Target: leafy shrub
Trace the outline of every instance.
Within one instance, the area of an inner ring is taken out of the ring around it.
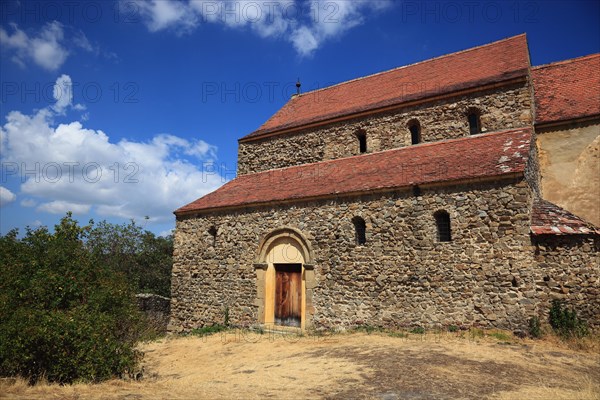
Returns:
[[[425,328],[421,327],[416,327],[411,330],[410,329],[410,333],[417,334],[424,334],[426,332]]]
[[[380,327],[375,326],[366,324],[362,324],[355,326],[352,330],[352,331],[359,332],[364,332],[370,335],[371,333],[376,332],[382,331],[382,328]]]
[[[534,316],[529,319],[529,334],[534,338],[541,338],[542,336],[542,332],[539,318],[536,316]]]
[[[207,336],[224,331],[225,331],[229,328],[228,327],[223,325],[217,324],[213,324],[213,325],[200,328],[195,328],[191,330],[190,334],[196,336],[200,336],[202,337]]]
[[[560,336],[564,338],[576,337],[579,338],[586,336],[588,333],[588,329],[586,323],[577,316],[575,310],[567,308],[561,301],[557,299],[553,300],[549,314],[549,322],[554,331]]]
[[[86,238],[86,247],[100,262],[116,271],[122,272],[137,293],[151,293],[170,298],[170,289],[172,262],[173,244],[173,236],[163,237],[157,237],[151,232],[145,231],[133,221],[127,224],[116,225],[103,221],[94,226],[91,226]]]
[[[32,384],[44,376],[49,382],[70,383],[76,381],[99,381],[132,372],[141,356],[134,348],[143,322],[136,306],[132,289],[125,279],[125,275],[106,264],[85,246],[91,226],[81,227],[67,214],[51,233],[44,227],[34,230],[28,229],[24,238],[19,239],[16,229],[0,238],[0,376],[26,376]]]
[[[451,332],[457,332],[459,330],[458,326],[454,325],[450,325],[449,327],[448,325],[448,331]]]

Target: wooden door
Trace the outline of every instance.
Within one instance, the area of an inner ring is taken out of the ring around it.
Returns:
[[[302,284],[301,277],[301,264],[275,264],[276,276],[275,305],[275,321],[276,325],[295,326],[300,327],[301,317]]]

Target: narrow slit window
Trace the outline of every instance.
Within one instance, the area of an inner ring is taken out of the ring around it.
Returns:
[[[357,134],[359,145],[359,151],[361,154],[367,152],[367,142],[366,133],[362,131]]]
[[[468,115],[468,119],[470,134],[473,135],[481,133],[481,129],[480,116],[479,112],[476,110],[471,110]]]
[[[354,217],[352,220],[355,230],[355,241],[357,245],[364,245],[366,242],[366,225],[364,219],[360,217]]]
[[[411,134],[411,144],[413,145],[421,143],[421,130],[419,122],[415,120],[409,123],[409,130]]]
[[[215,246],[216,244],[217,234],[217,230],[215,226],[211,226],[208,231],[208,232],[212,239],[212,245]]]
[[[437,211],[434,216],[437,227],[437,238],[439,242],[451,242],[451,227],[450,218],[449,214],[445,211]]]

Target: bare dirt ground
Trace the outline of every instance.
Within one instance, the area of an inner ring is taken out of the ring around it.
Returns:
[[[82,384],[63,386],[43,384],[29,387],[21,380],[0,380],[0,398],[39,399],[354,399],[499,399],[600,399],[600,355],[595,350],[575,351],[557,342],[514,339],[502,340],[492,336],[474,337],[468,333],[410,334],[406,337],[393,337],[383,333],[362,333],[302,337],[231,331],[207,337],[171,337],[142,345],[145,352],[143,380],[137,381],[115,380],[96,385]]]

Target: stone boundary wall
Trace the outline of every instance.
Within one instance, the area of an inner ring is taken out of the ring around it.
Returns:
[[[532,242],[535,247],[534,254],[537,267],[534,277],[536,284],[536,294],[542,304],[540,310],[546,321],[551,300],[556,299],[562,300],[567,306],[574,307],[580,317],[587,321],[593,327],[600,328],[600,236],[574,235],[564,236],[542,235],[532,238]]]
[[[545,313],[554,294],[560,294],[550,282],[560,282],[583,315],[598,319],[599,289],[598,242],[570,245],[565,250],[532,242],[529,230],[533,190],[522,181],[485,183],[422,190],[418,197],[407,191],[359,197],[316,201],[266,208],[254,208],[196,216],[179,217],[177,223],[172,286],[171,325],[174,330],[187,330],[222,321],[225,307],[229,307],[231,323],[245,326],[257,324],[256,273],[253,265],[261,238],[284,225],[298,229],[310,243],[315,255],[314,269],[316,284],[312,292],[314,309],[307,318],[314,328],[348,327],[365,324],[387,327],[435,327],[452,325],[526,329],[529,317]],[[433,213],[443,209],[451,215],[453,241],[448,243],[438,243]],[[367,244],[362,246],[355,244],[353,216],[361,216],[367,222]],[[216,245],[208,231],[211,226],[218,227]]]
[[[469,130],[467,115],[470,108],[477,108],[481,113],[481,123],[483,132],[489,132],[532,125],[533,106],[529,83],[522,83],[500,88],[477,92],[472,94],[429,102],[384,114],[335,123],[290,134],[285,134],[250,142],[240,142],[238,150],[238,176],[267,170],[346,157],[360,153],[356,133],[362,129],[366,132],[367,144],[367,152],[372,152],[397,148],[411,145],[411,137],[408,127],[409,122],[414,118],[420,122],[422,142],[430,142],[468,136]]]
[[[162,332],[166,332],[170,316],[170,303],[171,299],[155,294],[146,293],[142,294],[136,294],[136,299],[138,307],[141,311],[145,313],[151,325],[159,331]]]

